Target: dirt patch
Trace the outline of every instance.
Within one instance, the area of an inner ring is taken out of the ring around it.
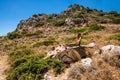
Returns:
[[[0,55],[0,80],[6,80],[6,72],[9,66],[8,61],[8,55]]]

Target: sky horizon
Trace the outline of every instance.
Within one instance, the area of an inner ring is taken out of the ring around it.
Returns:
[[[119,12],[120,14],[120,1],[118,0],[110,0],[112,1],[106,0],[99,0],[101,1],[95,0],[77,0],[73,1],[73,0],[44,0],[45,1],[39,0],[35,0],[37,1],[31,0],[0,0],[0,11],[1,9],[0,16],[0,36],[5,36],[8,32],[12,32],[13,31],[17,28],[17,24],[18,24],[20,20],[24,20],[29,18],[30,17],[34,14],[38,14],[42,13],[49,14],[55,13],[57,14],[65,10],[69,5],[76,4],[83,5],[81,6],[88,7],[94,9],[103,10],[104,12],[108,12],[113,10]]]

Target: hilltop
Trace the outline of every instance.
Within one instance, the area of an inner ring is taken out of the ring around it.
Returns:
[[[64,11],[59,14],[36,14],[32,15],[29,19],[25,20],[21,20],[17,27],[15,31],[8,33],[7,36],[4,36],[0,38],[0,53],[1,57],[0,62],[0,79],[3,78],[9,80],[41,80],[46,73],[46,72],[50,73],[49,76],[51,76],[52,80],[62,80],[69,77],[71,80],[71,78],[77,80],[107,80],[105,79],[114,80],[119,80],[120,70],[120,59],[118,58],[110,58],[106,57],[102,58],[98,55],[94,55],[92,52],[89,56],[94,62],[91,67],[87,69],[83,67],[80,63],[81,63],[81,60],[74,62],[76,63],[71,63],[70,65],[61,63],[61,61],[57,59],[53,59],[49,58],[47,59],[43,59],[51,49],[52,47],[56,47],[59,45],[63,45],[73,43],[75,43],[77,34],[79,33],[83,34],[81,45],[86,45],[90,43],[93,38],[96,44],[99,48],[100,48],[108,43],[113,45],[120,46],[120,14],[115,11],[107,12],[103,12],[101,9],[100,11],[95,9],[86,8],[82,6],[75,4],[70,6]],[[85,49],[88,50],[90,49]],[[91,52],[91,48],[90,51]]]
[[[26,20],[21,20],[17,27],[17,29],[21,29],[25,27],[33,27],[48,26],[58,26],[71,25],[69,24],[75,25],[79,25],[85,23],[89,23],[87,24],[92,23],[90,24],[95,23],[112,23],[119,24],[120,22],[120,14],[115,11],[105,12],[104,13],[101,9],[100,11],[96,9],[91,9],[87,7],[86,9],[85,7],[75,4],[74,5],[70,5],[67,9],[59,14],[48,14],[50,15],[44,14],[35,14],[28,19]]]

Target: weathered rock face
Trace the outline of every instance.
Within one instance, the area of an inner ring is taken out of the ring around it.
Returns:
[[[116,57],[114,56],[119,57],[120,55],[120,46],[108,45],[104,46],[100,49],[102,50],[101,56],[104,57]]]
[[[71,18],[66,18],[65,23],[66,21],[66,24],[70,26],[70,25],[74,25],[73,19]]]
[[[84,23],[82,24],[87,23],[87,20],[86,19],[82,17],[83,18],[74,18],[76,19],[70,18],[66,18],[65,23],[66,21],[66,24],[70,26],[71,25],[80,24]]]
[[[75,48],[71,48],[63,51],[57,54],[55,57],[62,61],[62,62],[67,63],[71,63],[81,60],[81,58],[84,58],[92,56],[90,55],[93,54],[95,50],[93,49],[95,48],[81,47],[77,47]]]
[[[72,49],[68,50],[66,50],[62,52],[57,54],[55,57],[62,61],[64,63],[71,63],[76,61],[81,60],[81,56],[80,55],[76,50]]]
[[[32,27],[38,22],[45,20],[47,17],[47,15],[43,14],[38,14],[36,15],[37,14],[34,15],[28,19],[26,20],[21,20],[19,24],[17,25],[17,29],[21,29],[25,27]]]

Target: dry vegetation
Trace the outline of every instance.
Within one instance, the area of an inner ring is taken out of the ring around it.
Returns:
[[[41,63],[39,63],[40,59],[42,62],[42,57],[46,55],[47,51],[51,49],[54,46],[56,46],[60,44],[64,44],[73,42],[74,44],[76,37],[76,33],[79,33],[79,29],[81,33],[84,33],[80,29],[81,26],[77,27],[75,27],[78,32],[74,33],[74,30],[73,32],[69,31],[63,31],[64,27],[68,27],[67,26],[61,27],[55,27],[55,28],[51,26],[51,28],[49,32],[28,36],[15,37],[15,38],[11,40],[11,38],[7,37],[7,36],[2,39],[1,40],[1,44],[2,46],[0,47],[2,51],[6,53],[5,55],[10,55],[10,63],[9,63],[11,66],[9,71],[8,72],[7,76],[7,80],[18,80],[18,79],[22,80],[26,79],[30,80],[33,78],[37,79],[38,80],[38,78],[43,78],[43,74],[48,70],[50,70],[52,69],[48,66],[53,66],[55,73],[57,74],[61,71],[63,71],[63,68],[59,65],[62,64],[51,59],[50,61],[53,61],[51,65],[51,63],[42,68],[43,67],[39,68],[42,64],[43,66],[47,63],[43,60],[43,62]],[[69,74],[63,77],[67,77],[68,75],[68,79],[77,80],[118,80],[120,79],[119,74],[120,76],[120,69],[119,71],[120,65],[120,60],[116,58],[110,58],[106,57],[102,59],[98,56],[92,55],[92,60],[93,58],[94,62],[91,67],[87,69],[81,66],[80,61],[74,64],[70,64],[72,65],[67,72],[63,72],[63,73],[58,75],[55,79],[61,80],[62,79],[58,76],[61,75],[68,73]],[[109,42],[116,45],[119,45],[120,42],[119,37],[119,31],[117,30],[106,32],[110,28],[107,26],[105,26],[106,28],[100,31],[97,30],[91,31],[91,28],[90,31],[87,35],[84,35],[82,40],[82,44],[87,44],[90,42],[91,38],[94,38],[96,44],[100,47],[104,45],[107,41],[111,41]],[[43,32],[47,29],[43,28],[36,28]],[[31,67],[32,71],[27,69],[27,68],[31,68],[28,65],[32,64],[37,66],[31,66]],[[44,70],[41,72],[35,72],[38,70]],[[90,28],[86,27],[84,28],[89,30],[89,29]],[[40,65],[37,65],[33,62],[35,62]],[[36,68],[34,71],[32,68],[33,68],[36,67]],[[33,33],[37,31],[35,29]],[[14,70],[16,71],[18,72],[14,72]],[[2,62],[4,60],[3,58]],[[38,36],[41,35],[43,36]],[[47,60],[48,61],[49,63],[49,60]],[[22,75],[21,73],[22,70]]]
[[[68,15],[66,16],[62,16],[54,14],[48,15],[48,18],[41,22],[37,22],[34,26],[36,27],[28,27],[19,30],[19,28],[12,32],[7,34],[7,36],[3,37],[0,38],[0,80],[3,78],[3,79],[12,80],[39,80],[43,79],[44,74],[47,72],[51,71],[50,74],[52,79],[49,80],[103,80],[120,80],[120,58],[110,58],[106,56],[102,58],[98,55],[96,55],[90,54],[90,56],[93,60],[92,66],[88,68],[86,68],[81,65],[81,61],[76,62],[66,66],[65,64],[61,63],[61,61],[57,59],[50,59],[52,58],[43,59],[46,55],[49,50],[54,46],[55,47],[61,44],[75,43],[77,34],[80,33],[84,34],[82,38],[82,40],[81,44],[86,44],[90,43],[91,39],[94,39],[95,43],[99,46],[97,47],[101,47],[104,45],[108,42],[112,43],[111,44],[120,46],[120,19],[116,20],[116,16],[120,16],[119,14],[115,12],[105,13],[101,11],[92,10],[88,8],[84,8],[82,14],[78,13],[77,12],[79,9],[78,5],[74,5],[76,6],[70,6],[71,9],[73,9],[71,13],[63,12],[63,13]],[[69,26],[65,25],[65,19],[69,16],[76,18],[76,17],[87,16],[88,20],[94,19],[92,20],[94,24],[89,24],[87,23],[86,25],[82,24],[77,24],[73,26]],[[44,22],[51,22],[53,25],[46,26],[45,24],[48,24]],[[110,24],[108,19],[113,19],[113,22],[111,22]],[[58,18],[58,21],[54,20],[54,19]],[[33,15],[35,17],[39,15]],[[43,14],[42,16],[47,16],[45,15]],[[73,14],[77,13],[77,15]],[[89,15],[86,13],[90,13]],[[114,22],[115,24],[111,24]],[[94,13],[95,15],[92,14]]]

